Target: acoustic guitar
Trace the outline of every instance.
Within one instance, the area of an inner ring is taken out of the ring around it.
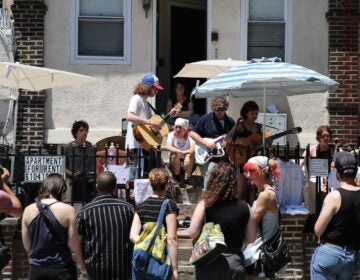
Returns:
[[[254,156],[263,148],[262,143],[262,136],[259,134],[254,134],[247,137],[240,137],[236,138],[235,143],[226,143],[226,150],[228,157],[232,163],[235,163],[235,165],[241,165],[245,163],[250,157]],[[296,127],[285,131],[265,138],[265,147],[271,141],[273,140],[289,134],[297,134],[302,131],[302,127]]]
[[[152,147],[156,149],[158,145],[161,145],[163,139],[169,132],[169,128],[166,121],[175,111],[181,111],[182,107],[181,103],[177,103],[171,111],[163,118],[155,113],[150,119],[152,123],[159,123],[160,129],[156,132],[152,129],[150,125],[146,124],[140,124],[133,127],[133,133],[134,137],[140,144],[143,149],[147,151]]]

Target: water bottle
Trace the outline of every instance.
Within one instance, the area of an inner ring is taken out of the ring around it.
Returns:
[[[117,151],[115,146],[113,142],[111,142],[111,144],[109,148],[108,149],[108,165],[113,165],[117,163],[115,163],[116,153]]]

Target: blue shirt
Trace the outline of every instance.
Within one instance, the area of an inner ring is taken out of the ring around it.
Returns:
[[[220,121],[219,121],[214,113],[215,112],[210,112],[210,113],[203,115],[198,121],[196,125],[193,130],[194,132],[198,133],[201,137],[206,138],[216,138],[229,132],[235,124],[235,122],[232,118],[225,114],[224,119],[224,125],[223,127]]]

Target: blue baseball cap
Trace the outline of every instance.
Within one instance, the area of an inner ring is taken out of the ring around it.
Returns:
[[[148,74],[146,74],[142,79],[142,83],[148,85],[150,85],[160,90],[161,90],[165,89],[159,84],[159,78],[154,75],[150,73]]]

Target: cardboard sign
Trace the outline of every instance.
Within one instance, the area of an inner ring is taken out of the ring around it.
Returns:
[[[52,173],[57,173],[65,177],[65,156],[25,156],[25,162],[24,167],[25,165],[24,181],[29,182],[42,182],[46,176]]]
[[[328,167],[329,169],[329,164],[328,159],[310,158],[309,167],[309,175],[312,177],[318,176],[323,177],[327,177],[329,172]]]

